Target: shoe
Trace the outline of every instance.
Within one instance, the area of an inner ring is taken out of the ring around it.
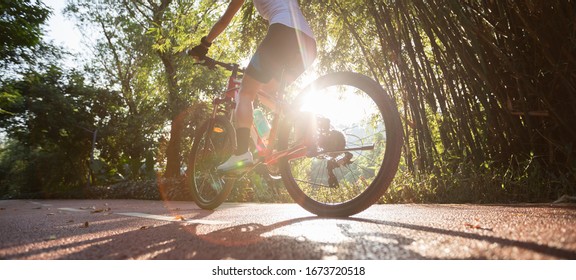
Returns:
[[[253,165],[253,158],[252,153],[249,151],[245,153],[240,155],[232,155],[229,159],[219,166],[217,167],[217,171],[220,172],[228,172],[244,168]]]

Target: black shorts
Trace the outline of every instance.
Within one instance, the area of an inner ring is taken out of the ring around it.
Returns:
[[[269,28],[266,36],[260,44],[252,58],[247,68],[246,73],[260,82],[265,83],[270,82],[273,78],[280,81],[284,73],[286,79],[296,79],[307,67],[311,65],[316,56],[316,41],[302,32],[281,24],[272,24]]]

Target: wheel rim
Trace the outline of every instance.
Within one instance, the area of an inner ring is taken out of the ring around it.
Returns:
[[[351,202],[367,192],[369,188],[379,175],[386,151],[386,129],[382,110],[369,94],[354,86],[334,85],[326,85],[319,88],[315,88],[300,96],[296,103],[300,106],[300,115],[311,119],[308,123],[317,124],[312,130],[316,132],[315,138],[318,148],[313,150],[318,154],[313,157],[307,157],[288,161],[289,171],[300,191],[308,198],[322,205],[335,206]],[[346,140],[345,148],[333,143],[338,141],[338,137],[331,138],[322,133],[318,119],[318,115],[330,120],[331,131],[339,131]],[[296,121],[290,132],[289,142],[293,143],[301,138],[298,131],[303,129],[298,127],[302,122]],[[346,165],[346,157],[347,152],[352,156],[352,162]],[[323,137],[328,139],[322,142]]]
[[[195,155],[193,171],[193,178],[194,182],[193,187],[197,197],[197,202],[201,204],[209,204],[216,200],[225,188],[226,184],[226,179],[219,174],[216,170],[217,166],[223,162],[232,154],[234,141],[229,127],[216,121],[211,130],[205,129],[200,139]]]

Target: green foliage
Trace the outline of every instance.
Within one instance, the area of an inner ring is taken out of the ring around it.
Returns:
[[[556,171],[552,171],[534,159],[519,162],[511,160],[510,165],[501,167],[488,163],[478,166],[469,160],[451,159],[452,163],[447,165],[453,169],[443,171],[437,170],[433,173],[427,174],[421,173],[417,176],[405,169],[401,169],[396,177],[394,182],[382,199],[382,203],[529,203],[548,203],[556,200],[561,196],[557,194],[573,194],[575,190],[572,183],[575,167],[567,167],[559,176]]]
[[[24,61],[28,61],[33,57],[35,48],[40,44],[42,35],[41,26],[49,17],[50,11],[38,0],[0,0],[0,67],[5,67],[7,63],[18,63]]]
[[[1,88],[2,96],[16,97],[1,99],[7,113],[0,115],[0,123],[12,140],[2,152],[2,189],[10,193],[19,187],[22,193],[48,194],[82,186],[88,182],[89,174],[87,162],[91,154],[94,113],[98,113],[94,105],[100,91],[83,85],[83,78],[74,72],[66,74],[56,67],[52,67],[45,73],[28,72],[22,80],[11,81]]]
[[[270,203],[289,203],[293,202],[280,180],[264,180],[259,174],[251,174],[237,181],[234,188],[229,196],[228,201],[235,202],[247,202]]]

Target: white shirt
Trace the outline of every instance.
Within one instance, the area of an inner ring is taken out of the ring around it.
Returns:
[[[260,15],[269,22],[269,24],[279,23],[301,31],[312,38],[316,38],[315,37],[308,23],[304,17],[298,5],[297,0],[253,0],[255,6]]]

